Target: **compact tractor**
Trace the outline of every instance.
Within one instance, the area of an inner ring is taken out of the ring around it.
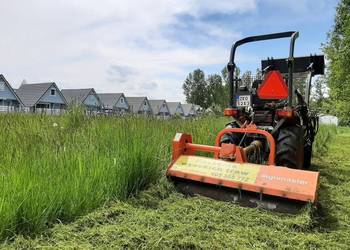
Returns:
[[[190,135],[183,133],[177,133],[173,141],[173,150],[172,161],[167,170],[167,175],[181,192],[191,195],[196,194],[204,195],[216,199],[234,202],[244,205],[291,213],[298,211],[306,203],[316,203],[319,177],[319,172],[309,170],[311,162],[313,142],[318,129],[318,117],[309,107],[312,76],[324,74],[324,55],[314,55],[302,57],[294,57],[294,46],[299,33],[293,31],[248,37],[238,41],[232,46],[229,62],[227,66],[230,91],[230,99],[229,106],[224,112],[225,116],[233,117],[233,121],[217,134],[214,146],[194,144]],[[256,78],[247,87],[235,73],[236,68],[235,57],[236,49],[240,46],[247,43],[282,38],[290,38],[289,58],[276,59],[270,58],[261,61],[261,76]],[[198,152],[212,153],[213,157],[197,156]]]

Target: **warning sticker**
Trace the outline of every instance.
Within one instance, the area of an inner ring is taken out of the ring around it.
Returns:
[[[180,171],[184,173],[197,175],[205,177],[211,177],[229,181],[248,183],[255,183],[258,173],[260,169],[260,166],[254,164],[244,163],[244,164],[226,161],[196,156],[188,156],[182,155],[176,161],[171,168],[172,171]]]

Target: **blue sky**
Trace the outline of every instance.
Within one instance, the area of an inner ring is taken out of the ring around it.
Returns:
[[[312,53],[322,54],[321,44],[326,41],[326,35],[332,25],[336,6],[338,1],[330,1],[320,1],[315,6],[315,1],[300,1],[300,4],[291,3],[287,4],[286,1],[257,1],[255,9],[242,13],[222,14],[218,13],[214,13],[201,17],[200,21],[205,23],[218,25],[227,31],[227,39],[218,39],[219,36],[207,34],[201,30],[202,26],[197,27],[198,20],[190,16],[179,17],[184,25],[174,26],[170,34],[173,39],[194,48],[201,46],[220,44],[226,48],[228,58],[229,50],[236,37],[240,38],[253,35],[286,31],[299,31],[301,36],[297,39],[295,55],[300,56],[308,55]],[[289,49],[289,39],[282,39],[256,43],[245,45],[239,48],[237,53],[239,58],[238,63],[242,70],[255,70],[259,65],[261,59],[270,56],[276,57],[287,57]],[[222,67],[222,63],[203,67],[207,73],[216,73]]]
[[[0,27],[2,34],[0,41],[0,70],[14,87],[18,87],[24,78],[28,82],[54,81],[62,88],[76,88],[93,87],[99,92],[123,92],[128,96],[140,95],[152,98],[183,101],[182,84],[187,74],[197,68],[201,68],[208,74],[218,73],[226,65],[231,45],[236,40],[247,36],[292,30],[297,30],[301,33],[296,45],[296,55],[300,56],[312,53],[321,53],[320,47],[326,40],[326,34],[332,26],[337,0],[300,0],[296,1],[282,0],[223,0],[219,1],[201,0],[151,0],[137,1],[103,0],[98,1],[86,0],[65,1],[29,0],[25,1],[15,0],[0,0],[2,11],[0,18]],[[240,48],[237,55],[241,69],[254,71],[259,65],[260,60],[268,56],[283,57],[288,53],[288,39],[247,45]]]

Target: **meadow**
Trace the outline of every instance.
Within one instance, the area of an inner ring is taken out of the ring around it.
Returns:
[[[307,206],[296,215],[283,214],[252,208],[242,207],[231,203],[217,201],[203,197],[186,197],[176,191],[171,183],[162,177],[148,188],[124,200],[112,200],[94,211],[78,218],[72,223],[57,223],[51,228],[32,238],[19,235],[11,242],[6,243],[1,246],[6,249],[349,249],[350,241],[350,163],[347,157],[350,153],[350,128],[321,127],[317,139],[317,143],[326,142],[328,146],[324,145],[314,147],[319,150],[313,160],[312,170],[320,171],[319,200],[315,207]],[[212,137],[211,133],[202,133],[203,138]],[[208,120],[208,124],[218,122],[214,120]]]
[[[119,247],[137,247],[140,240],[150,238],[144,248],[152,248],[153,240],[159,241],[155,233],[164,230],[168,233],[179,234],[173,239],[160,246],[179,248],[192,246],[190,242],[191,238],[179,243],[180,239],[186,239],[182,226],[186,225],[194,230],[196,237],[208,237],[208,235],[198,233],[208,227],[228,229],[232,227],[225,222],[235,217],[236,231],[241,227],[253,226],[260,211],[234,207],[230,204],[212,201],[204,198],[186,199],[180,194],[176,193],[169,183],[164,180],[164,171],[169,162],[171,153],[171,141],[176,132],[187,132],[192,134],[195,142],[212,145],[217,132],[222,129],[229,120],[225,118],[205,117],[195,120],[183,120],[179,119],[161,120],[132,117],[87,117],[79,110],[71,110],[69,114],[61,117],[14,114],[0,116],[0,131],[2,135],[0,140],[0,239],[6,244],[13,241],[16,247],[24,245],[31,247],[50,245],[51,234],[55,236],[59,246],[83,246],[90,237],[85,229],[93,230],[93,234],[101,234],[105,240]],[[291,227],[300,230],[307,230],[315,224],[315,213],[310,209],[295,217],[280,217],[263,212],[263,218],[270,220],[283,229]],[[343,134],[345,130],[326,126],[322,126],[317,136],[314,151],[314,168],[323,168],[317,164],[323,162],[329,150],[330,141],[339,133]],[[120,233],[123,237],[117,243],[106,236],[95,227],[96,223]],[[113,222],[115,210],[121,210],[124,215],[122,227],[118,215]],[[168,224],[174,222],[173,228],[176,232],[166,230]],[[98,246],[98,235],[90,247]],[[214,240],[204,247],[216,247]],[[203,242],[199,241],[194,246],[201,248]],[[75,239],[74,243],[65,241],[69,238]],[[32,240],[28,237],[36,236],[40,238]],[[239,222],[237,216],[246,218]],[[248,228],[252,234],[255,230]],[[328,185],[326,181],[320,185]]]
[[[226,119],[203,118],[198,121],[184,121],[180,119],[173,119],[168,121],[130,117],[117,118],[113,117],[102,117],[88,118],[79,110],[71,110],[69,114],[62,117],[15,114],[7,114],[0,117],[0,200],[0,238],[9,240],[17,234],[30,235],[36,234],[50,227],[55,223],[66,223],[99,207],[112,200],[122,200],[155,182],[164,174],[164,170],[169,162],[171,141],[177,131],[191,132],[197,142],[212,144],[217,131],[224,127]]]

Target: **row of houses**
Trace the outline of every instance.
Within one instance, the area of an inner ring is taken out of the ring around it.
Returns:
[[[122,93],[97,93],[93,88],[81,89],[59,89],[54,82],[28,84],[24,81],[18,89],[12,88],[10,84],[3,75],[0,75],[0,112],[17,112],[22,111],[30,113],[42,113],[56,115],[61,114],[71,105],[75,105],[84,106],[87,113],[93,114],[122,115],[126,113],[141,114],[166,118],[172,116],[193,117],[197,115],[200,109],[198,106],[191,104],[182,104],[179,102],[168,102],[164,100],[152,100],[145,97],[132,97],[126,96]]]

